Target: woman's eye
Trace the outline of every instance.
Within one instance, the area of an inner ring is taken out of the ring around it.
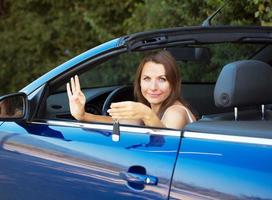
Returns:
[[[161,82],[165,82],[166,80],[166,78],[162,77],[160,77],[159,80]]]
[[[150,77],[145,77],[142,79],[146,81],[150,80]]]

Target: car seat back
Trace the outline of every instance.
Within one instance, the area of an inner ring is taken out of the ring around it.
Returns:
[[[226,120],[235,118],[235,120],[242,119],[249,120],[264,119],[265,115],[265,104],[272,104],[272,91],[270,85],[272,81],[272,67],[266,63],[256,60],[242,60],[240,61],[233,62],[224,66],[217,80],[214,91],[214,99],[216,107],[227,108],[234,108],[234,113],[226,113],[219,115],[208,116],[214,119]],[[243,111],[238,113],[238,109]]]

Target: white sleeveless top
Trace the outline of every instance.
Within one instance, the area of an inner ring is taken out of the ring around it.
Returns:
[[[192,116],[190,111],[188,110],[189,109],[184,106],[182,106],[185,110],[187,114],[189,120],[189,124],[190,123],[194,122],[194,120]]]
[[[189,120],[188,124],[189,123],[191,123],[195,121],[190,110],[186,107],[182,105],[180,106],[185,110]],[[163,117],[162,116],[162,118],[163,118]]]

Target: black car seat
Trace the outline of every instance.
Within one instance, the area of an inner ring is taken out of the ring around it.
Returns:
[[[253,120],[264,119],[272,115],[266,114],[265,109],[265,105],[272,103],[272,90],[271,86],[272,82],[272,67],[266,63],[256,60],[243,60],[239,61],[233,62],[224,66],[217,80],[214,91],[214,99],[216,107],[225,108],[233,108],[233,112],[225,113],[203,116],[203,120]]]

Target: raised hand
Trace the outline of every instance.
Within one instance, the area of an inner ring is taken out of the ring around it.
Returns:
[[[85,113],[85,108],[86,98],[82,91],[81,91],[79,79],[77,75],[76,76],[71,78],[70,83],[66,83],[68,84],[66,85],[69,102],[70,111],[72,116],[78,120],[83,120]]]

